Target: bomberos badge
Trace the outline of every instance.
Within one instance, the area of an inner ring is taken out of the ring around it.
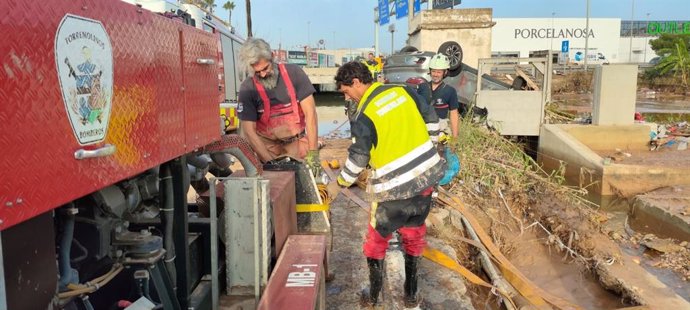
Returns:
[[[55,49],[56,65],[64,104],[74,134],[80,145],[94,144],[103,141],[106,135],[111,112],[111,107],[113,83],[113,64],[112,49],[109,37],[102,23],[88,18],[69,14],[64,16],[58,27],[55,42]]]

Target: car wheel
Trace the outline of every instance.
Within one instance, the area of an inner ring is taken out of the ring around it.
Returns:
[[[460,74],[462,70],[462,66],[459,66],[457,69],[453,70],[448,70],[448,76],[450,77],[454,77]]]
[[[400,53],[407,53],[416,52],[419,50],[416,47],[412,46],[404,46],[400,51]]]
[[[463,53],[461,46],[457,42],[453,41],[447,41],[442,44],[439,48],[437,52],[442,53],[449,57],[450,63],[450,70],[452,71],[460,68],[462,63]]]

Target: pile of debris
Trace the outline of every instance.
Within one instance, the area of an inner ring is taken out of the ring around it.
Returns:
[[[559,251],[565,260],[576,263],[592,273],[601,286],[620,295],[627,305],[644,304],[650,302],[627,280],[620,279],[627,276],[621,270],[632,268],[628,273],[642,272],[640,266],[631,266],[629,256],[624,255],[620,248],[604,230],[602,224],[609,220],[609,216],[599,210],[599,206],[586,199],[587,190],[564,185],[563,169],[550,173],[545,172],[532,158],[525,154],[521,145],[514,143],[487,129],[473,124],[470,119],[461,121],[456,149],[462,165],[461,173],[446,190],[459,198],[467,207],[503,254],[507,256],[518,247],[515,237],[528,234],[540,236],[541,243],[551,251]],[[478,250],[465,241],[471,237],[459,230],[463,226],[450,207],[445,211],[435,211],[430,218],[433,223],[445,222],[454,225],[432,225],[431,231],[456,249],[457,253],[466,253],[467,257],[459,257],[461,264],[473,271],[483,264],[472,259]],[[681,260],[684,256],[668,256],[668,260]]]
[[[686,150],[690,141],[690,128],[687,121],[671,124],[659,124],[657,130],[650,133],[650,151],[658,150],[666,148],[680,150],[678,151]]]

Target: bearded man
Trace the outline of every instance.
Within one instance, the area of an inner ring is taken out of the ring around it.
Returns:
[[[277,63],[273,61],[270,45],[264,40],[256,38],[249,38],[240,49],[238,57],[240,69],[246,72],[249,77],[242,82],[238,98],[238,111],[242,133],[251,145],[261,161],[265,163],[284,155],[303,160],[311,167],[314,173],[318,175],[320,167],[318,144],[317,116],[314,97],[315,89],[305,72],[298,65]]]

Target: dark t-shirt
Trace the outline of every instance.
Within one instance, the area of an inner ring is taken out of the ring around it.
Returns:
[[[427,103],[434,107],[439,118],[443,119],[447,119],[450,110],[456,110],[459,108],[459,104],[456,91],[453,87],[443,83],[432,92],[431,83],[422,83],[417,90],[418,94],[427,101]],[[441,107],[447,105],[447,107]]]
[[[264,109],[262,101],[250,76],[241,83],[238,99],[239,103],[238,108],[238,115],[240,120],[253,121],[258,121]],[[299,66],[291,64],[286,64],[285,67],[295,90],[297,100],[300,101],[315,93],[315,89],[305,72]],[[286,89],[285,82],[277,66],[273,68],[274,74],[278,74],[278,79],[276,87],[272,89],[265,89],[272,106],[283,103],[290,103],[290,98]]]

